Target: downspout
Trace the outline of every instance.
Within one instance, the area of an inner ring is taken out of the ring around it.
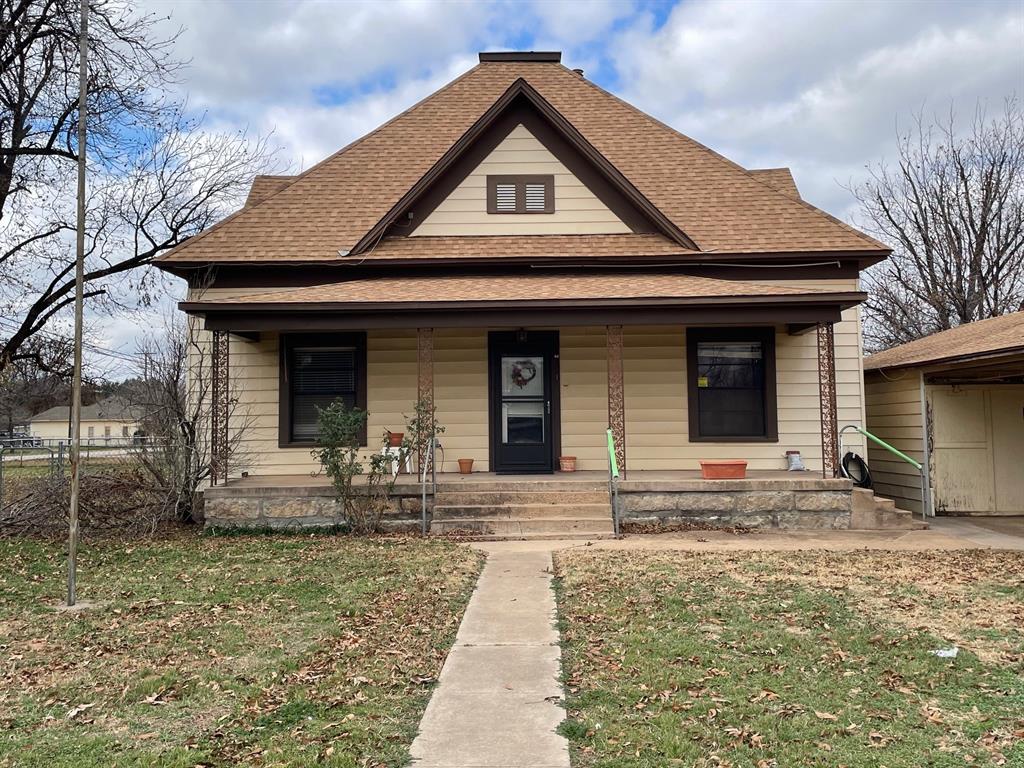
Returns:
[[[919,370],[919,392],[922,432],[923,454],[924,454],[923,469],[921,474],[922,482],[922,514],[923,518],[934,517],[932,508],[930,471],[931,465],[928,410],[926,390],[923,370]]]

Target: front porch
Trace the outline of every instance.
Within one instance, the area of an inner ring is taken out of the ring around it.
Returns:
[[[608,458],[606,431],[610,429],[622,478],[620,512],[625,521],[756,527],[849,527],[852,502],[849,483],[836,480],[838,423],[862,423],[863,399],[856,283],[845,277],[810,285],[759,285],[679,274],[649,275],[627,273],[360,280],[247,296],[208,296],[182,305],[204,319],[213,384],[214,487],[208,494],[207,524],[273,527],[337,524],[335,501],[325,480],[314,480],[318,409],[340,398],[368,413],[364,462],[386,432],[402,432],[417,403],[433,409],[440,427],[438,495],[428,498],[426,516],[435,531],[469,527],[538,533],[540,517],[581,533],[603,532],[611,518],[606,485]],[[420,487],[402,480],[386,523],[390,528],[419,528],[423,514]],[[698,475],[701,460],[746,460],[748,480],[707,484]],[[799,452],[808,471],[787,475],[786,452]],[[574,458],[578,473],[559,473],[561,457]],[[474,471],[468,478],[449,473],[470,460]],[[490,526],[490,518],[520,522]]]
[[[850,481],[823,477],[813,472],[754,470],[743,480],[703,480],[699,471],[634,470],[618,484],[620,519],[625,526],[635,523],[667,526],[681,524],[768,529],[841,529],[850,528],[855,501]],[[481,520],[501,521],[483,531],[519,538],[539,537],[555,531],[597,539],[610,533],[611,513],[607,471],[583,471],[545,475],[509,475],[481,472],[466,475],[444,472],[437,475],[436,491],[427,484],[426,526],[434,532],[481,532]],[[302,528],[336,526],[342,523],[329,479],[321,475],[296,474],[241,477],[205,491],[205,523],[212,527]],[[423,486],[411,475],[401,475],[397,484],[390,509],[383,519],[386,531],[419,531],[423,522]]]

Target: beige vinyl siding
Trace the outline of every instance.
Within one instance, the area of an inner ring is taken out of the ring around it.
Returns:
[[[779,441],[775,443],[690,443],[688,437],[685,328],[681,326],[625,327],[624,363],[628,468],[638,470],[697,469],[700,458],[745,458],[753,469],[784,469],[786,450],[800,450],[809,468],[821,471],[821,456],[816,333],[789,336],[783,326],[776,329]],[[444,451],[443,471],[455,471],[457,458],[474,458],[476,471],[489,471],[487,328],[434,330],[434,390],[438,421],[447,428],[441,439]],[[607,425],[607,354],[604,327],[568,328],[560,329],[561,454],[577,456],[579,469],[605,470],[604,435]],[[278,338],[265,333],[258,343],[231,336],[231,384],[239,399],[236,422],[252,421],[244,439],[249,471],[267,474],[293,474],[314,471],[317,467],[307,448],[278,449]],[[373,446],[385,428],[400,429],[417,396],[416,330],[368,331],[368,387],[369,435]],[[863,424],[864,402],[858,312],[850,309],[835,329],[839,423]],[[854,280],[798,284],[840,290],[855,288]],[[206,297],[246,293],[253,289],[205,291]],[[863,455],[864,448],[859,436],[846,444]]]
[[[919,372],[914,370],[902,370],[883,375],[879,372],[867,372],[865,385],[866,395],[867,430],[920,463],[925,462],[923,417],[921,403],[921,385]],[[871,444],[868,449],[867,460],[871,470],[877,495],[894,500],[899,508],[922,513],[920,475],[916,469],[879,446]]]
[[[625,349],[626,445],[627,468],[640,470],[697,469],[701,459],[746,459],[751,470],[785,469],[786,450],[799,450],[807,467],[821,470],[820,421],[816,337],[814,333],[790,337],[781,327],[776,334],[776,369],[779,442],[689,442],[686,359],[686,330],[681,327],[661,326],[624,328]],[[836,372],[840,419],[859,416],[861,391],[859,362],[850,352],[850,344],[856,342],[837,331]]]
[[[779,438],[777,443],[689,443],[686,385],[686,329],[680,326],[626,327],[624,353],[627,467],[631,469],[697,469],[701,459],[746,458],[750,469],[784,469],[786,450],[800,450],[806,466],[819,472],[822,466],[821,451],[817,339],[815,332],[790,337],[783,326],[776,329],[777,394]],[[835,327],[835,353],[838,424],[865,424],[860,319],[858,308],[845,311]],[[857,290],[857,279],[815,280],[770,280],[766,277],[758,282],[836,291]],[[844,437],[844,447],[864,455],[864,440],[858,434]]]
[[[257,474],[301,474],[316,471],[318,466],[308,447],[279,447],[279,335],[265,332],[257,342],[230,335],[230,395],[236,402],[232,411],[230,427],[236,449],[232,464],[232,475],[244,470]],[[408,415],[412,414],[417,396],[416,330],[397,329],[367,331],[367,417],[368,450],[378,450],[385,430],[402,431]],[[210,334],[204,332],[200,335],[202,351],[208,354]],[[192,370],[198,370],[197,355],[193,355]],[[209,364],[205,363],[201,371],[208,374]]]
[[[630,229],[523,126],[519,124],[452,192],[416,229],[412,236],[439,235],[585,234],[629,233]],[[555,212],[551,214],[488,214],[486,200],[486,176],[493,175],[522,174],[550,174],[554,176]]]
[[[457,471],[457,459],[462,458],[473,458],[475,471],[489,471],[487,331],[483,329],[437,329],[434,333],[434,394],[437,422],[447,430],[439,437],[443,448],[443,471]]]
[[[560,333],[560,393],[562,455],[577,457],[577,468],[583,470],[604,470],[607,465],[605,432],[608,420],[607,373],[607,347],[605,327],[563,328]]]

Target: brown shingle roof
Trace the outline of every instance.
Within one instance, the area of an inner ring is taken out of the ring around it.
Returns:
[[[245,208],[163,256],[161,262],[314,261],[337,260],[339,250],[349,250],[367,233],[507,89],[522,78],[555,108],[650,201],[703,250],[724,253],[770,253],[830,251],[885,251],[885,246],[793,196],[775,190],[744,169],[608,93],[555,62],[484,62],[395,118],[300,175],[294,181],[258,203]]]
[[[781,285],[768,285],[679,274],[621,273],[583,274],[554,274],[394,277],[363,279],[251,295],[186,302],[181,305],[191,310],[201,310],[203,306],[230,305],[352,304],[480,302],[651,299],[705,299],[773,297],[809,297],[826,299],[837,295],[829,292]]]
[[[273,175],[257,175],[253,180],[244,207],[250,207],[258,204],[275,193],[281,190],[287,186],[296,178],[295,176]]]
[[[548,235],[387,237],[371,250],[345,259],[357,264],[365,260],[380,261],[422,259],[519,257],[524,258],[596,258],[620,256],[654,257],[693,255],[693,251],[678,244],[659,234],[608,234],[604,235]]]
[[[988,354],[1024,351],[1024,311],[1022,311],[963,325],[885,350],[867,357],[864,362],[864,370],[872,370],[928,364]]]
[[[789,168],[784,167],[782,168],[758,169],[752,169],[748,171],[755,178],[776,190],[790,195],[799,199],[801,197],[795,181]]]

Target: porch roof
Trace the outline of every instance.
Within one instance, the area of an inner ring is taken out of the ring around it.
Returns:
[[[273,330],[416,326],[439,327],[486,323],[507,325],[572,324],[629,324],[699,322],[714,324],[768,324],[836,322],[842,310],[862,302],[867,296],[858,291],[834,292],[791,286],[763,284],[679,274],[633,272],[549,274],[421,276],[360,279],[233,297],[218,297],[181,302],[184,311],[205,317],[210,330]]]

